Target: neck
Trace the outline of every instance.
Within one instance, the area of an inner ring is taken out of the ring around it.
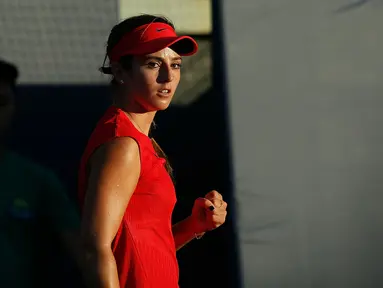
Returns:
[[[114,104],[117,107],[122,109],[127,115],[131,120],[133,124],[138,130],[146,135],[148,135],[156,113],[156,111],[147,112],[144,108],[136,102],[132,102],[126,103],[128,102],[121,99],[130,99],[127,97],[116,97]]]
[[[148,136],[149,134],[150,129],[152,125],[154,118],[156,112],[152,112],[140,113],[130,112],[123,109],[127,114],[130,119],[132,120],[133,124],[137,129],[143,133]]]

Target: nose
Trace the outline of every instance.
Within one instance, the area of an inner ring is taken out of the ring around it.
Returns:
[[[159,72],[158,82],[161,83],[165,83],[172,82],[174,78],[174,74],[173,76],[174,71],[171,69],[170,65],[169,65],[165,64],[167,65],[162,65]]]

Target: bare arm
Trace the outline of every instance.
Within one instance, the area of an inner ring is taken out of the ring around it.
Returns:
[[[211,215],[213,213],[210,207],[213,207],[213,203],[207,199],[203,198],[198,198],[195,202],[192,210],[192,214],[184,220],[177,223],[173,225],[172,230],[176,248],[177,251],[183,247],[188,243],[195,238],[204,236],[206,230],[204,226],[205,219],[207,215]]]
[[[200,197],[195,200],[191,216],[182,221],[179,222],[172,227],[173,235],[177,251],[180,249],[193,239],[204,235],[206,231],[212,230],[224,224],[227,212],[226,211],[227,203],[223,201],[222,197],[223,196],[214,190],[206,194],[204,198]]]
[[[198,233],[196,226],[193,220],[190,215],[189,217],[177,223],[172,226],[172,230],[175,243],[175,246],[177,251],[183,247],[197,236],[198,237],[202,236],[205,233],[203,232]]]
[[[140,173],[140,161],[138,144],[130,137],[116,139],[109,143],[105,144],[97,150],[90,160],[90,168],[88,182],[88,189],[86,195],[81,226],[81,241],[84,251],[84,263],[87,268],[85,278],[91,288],[115,288],[119,287],[119,281],[115,259],[111,247],[112,243],[118,230],[130,198],[134,191],[138,181]]]

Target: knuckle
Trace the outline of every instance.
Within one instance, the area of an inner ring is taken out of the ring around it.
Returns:
[[[217,207],[221,205],[221,202],[217,199],[213,199],[212,202],[216,207],[217,205]]]
[[[213,189],[212,194],[214,197],[220,197],[221,195],[221,194],[214,190]]]
[[[215,198],[214,197],[219,193],[215,190],[211,190],[208,194],[207,192],[207,196]]]

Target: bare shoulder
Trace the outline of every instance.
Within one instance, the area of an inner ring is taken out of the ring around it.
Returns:
[[[90,166],[94,167],[106,165],[109,163],[113,163],[114,166],[120,164],[122,165],[137,164],[137,160],[139,163],[139,147],[137,142],[133,138],[129,137],[119,137],[100,146],[94,153],[91,157],[89,161]]]
[[[82,224],[82,237],[94,245],[105,247],[109,247],[117,232],[130,199],[134,192],[140,177],[140,164],[139,149],[138,145],[134,139],[126,137],[127,138],[119,138],[104,144],[98,148],[89,161],[88,184],[84,202]]]

